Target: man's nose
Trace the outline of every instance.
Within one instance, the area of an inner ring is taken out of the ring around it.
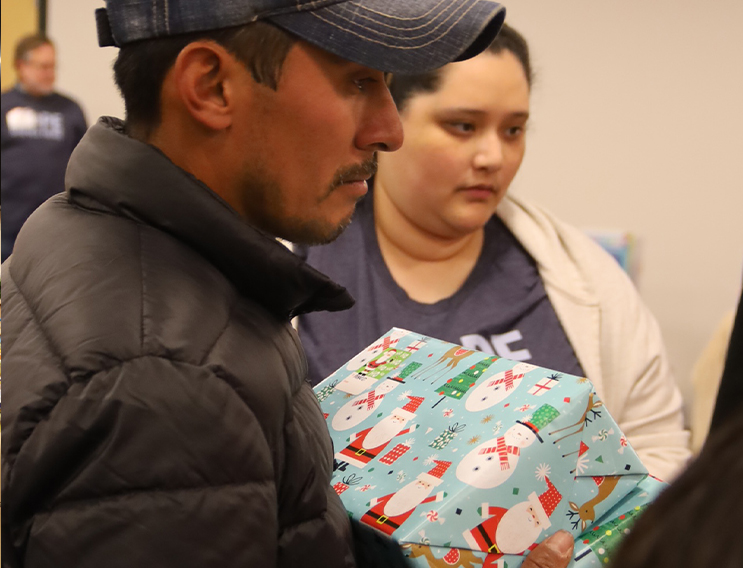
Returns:
[[[403,131],[398,112],[393,100],[386,86],[366,107],[355,141],[357,148],[369,151],[395,151],[401,147],[403,140]]]
[[[473,158],[473,164],[476,169],[483,169],[491,171],[500,169],[503,162],[503,150],[502,141],[499,136],[497,131],[491,130],[483,133],[476,141],[475,154]]]

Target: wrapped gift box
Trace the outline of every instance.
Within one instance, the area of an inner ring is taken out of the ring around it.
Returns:
[[[619,538],[664,484],[650,477],[587,379],[505,359],[395,328],[314,388],[336,448],[333,485],[351,516],[397,539],[420,566],[488,566],[517,567],[531,548],[561,528],[576,535],[575,565],[583,567],[604,565]]]

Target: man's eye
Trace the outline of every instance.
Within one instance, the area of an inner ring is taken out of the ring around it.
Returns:
[[[372,84],[376,82],[376,78],[368,77],[354,80],[354,84],[356,88],[360,91],[364,91]]]

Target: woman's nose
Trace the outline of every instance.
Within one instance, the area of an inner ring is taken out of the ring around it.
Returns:
[[[476,169],[496,170],[501,167],[503,160],[503,154],[502,141],[496,132],[490,132],[485,134],[477,140],[476,152],[473,160],[473,164]]]

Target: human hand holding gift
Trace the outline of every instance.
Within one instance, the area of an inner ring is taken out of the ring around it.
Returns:
[[[336,450],[335,486],[351,516],[398,540],[421,566],[494,566],[518,567],[533,549],[536,562],[542,553],[562,562],[548,546],[560,540],[548,538],[564,528],[577,540],[572,563],[582,567],[603,564],[613,544],[662,484],[651,479],[587,379],[495,357],[401,330],[393,330],[360,356],[316,387]]]

